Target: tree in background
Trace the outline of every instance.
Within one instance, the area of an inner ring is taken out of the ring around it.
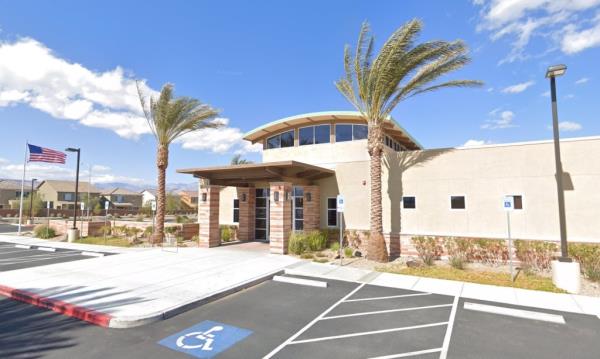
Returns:
[[[167,213],[172,214],[182,209],[182,203],[179,195],[170,192],[166,194],[166,209]]]
[[[32,212],[34,217],[36,216],[45,215],[42,210],[46,208],[46,202],[45,202],[42,194],[35,193],[33,197],[33,203]],[[23,198],[23,217],[29,217],[29,210],[32,197],[33,196],[29,195]],[[11,208],[15,209],[19,209],[19,201],[11,201]]]
[[[156,225],[153,242],[158,243],[163,241],[165,214],[167,207],[167,200],[165,184],[166,180],[166,170],[168,166],[169,148],[171,143],[185,134],[201,129],[218,127],[222,124],[214,120],[219,113],[209,105],[189,97],[182,97],[174,98],[173,91],[173,85],[169,84],[164,85],[157,100],[151,97],[148,101],[142,93],[139,81],[137,87],[142,109],[149,126],[157,141],[156,163],[158,172]]]
[[[415,44],[415,40],[422,28],[422,21],[414,19],[408,22],[394,32],[374,58],[374,39],[370,32],[369,24],[365,21],[361,28],[354,56],[351,55],[350,46],[346,46],[344,52],[344,77],[335,82],[336,87],[368,122],[368,152],[370,156],[370,236],[367,249],[367,255],[369,259],[383,262],[389,260],[383,233],[381,180],[383,144],[383,124],[390,116],[395,107],[403,100],[424,93],[448,87],[469,87],[482,85],[481,81],[465,80],[454,80],[438,83],[432,83],[442,76],[461,68],[470,62],[467,46],[460,40],[450,42],[442,41],[432,41]]]
[[[241,155],[242,154],[236,154],[231,160],[230,164],[233,165],[250,164],[254,162],[242,158]]]

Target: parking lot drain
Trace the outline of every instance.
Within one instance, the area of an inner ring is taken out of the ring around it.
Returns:
[[[104,253],[94,252],[89,252],[85,251],[80,253],[82,254],[81,255],[85,256],[102,257],[106,255]]]
[[[366,298],[348,299],[344,301],[347,302],[356,302],[361,301],[380,300],[384,300],[389,299],[400,298],[418,296],[431,295],[431,293],[412,293],[410,294],[396,295],[390,296],[374,297]]]
[[[498,306],[494,306],[475,303],[465,302],[464,305],[464,309],[501,315],[523,318],[527,319],[543,321],[555,323],[560,324],[565,324],[564,316],[551,314],[540,312],[530,311]]]
[[[52,252],[56,252],[56,248],[46,247],[37,247],[38,250],[43,251]]]
[[[32,246],[26,245],[17,244],[16,243],[15,248],[28,249],[32,248],[30,247]]]
[[[320,320],[336,319],[348,317],[363,316],[368,315],[388,313],[408,311],[420,310],[440,308],[448,307],[452,307],[453,304],[442,304],[440,305],[436,305],[417,307],[402,308],[385,310],[365,312],[363,312],[348,314],[329,316],[323,318]]]
[[[434,348],[436,349],[431,349],[416,351],[397,354],[396,354],[374,357],[368,358],[371,359],[391,359],[402,358],[421,355],[436,353],[442,351],[442,348]]]
[[[425,328],[448,325],[448,322],[436,322],[438,323],[433,323],[421,325],[405,327],[394,328],[379,330],[363,332],[353,333],[340,335],[308,339],[293,341],[289,343],[290,345],[323,341],[338,339],[353,337],[386,333],[404,331]]]
[[[274,276],[272,281],[301,285],[311,286],[325,288],[327,287],[327,282],[312,280],[292,277],[280,276]]]

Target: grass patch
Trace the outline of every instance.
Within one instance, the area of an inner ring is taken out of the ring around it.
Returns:
[[[325,258],[317,258],[313,259],[313,262],[321,263],[325,263],[329,262],[329,260]]]
[[[305,259],[313,259],[314,255],[311,253],[302,253],[300,256],[300,258]]]
[[[551,278],[549,278],[533,275],[527,275],[521,272],[517,277],[514,283],[510,281],[510,275],[505,273],[476,271],[470,270],[461,270],[447,266],[430,266],[414,268],[396,267],[377,267],[376,270],[385,272],[434,278],[461,281],[482,284],[502,286],[543,291],[561,293],[566,293],[555,287],[552,282]]]
[[[87,244],[104,245],[123,247],[130,247],[131,245],[128,240],[124,238],[112,237],[107,237],[105,242],[104,237],[87,237],[81,238],[74,243],[78,243]]]

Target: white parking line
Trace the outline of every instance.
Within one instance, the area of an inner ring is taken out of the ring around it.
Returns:
[[[59,259],[76,256],[79,256],[79,254],[73,254],[71,255],[63,255],[43,256],[39,257],[35,256],[22,257],[18,259],[6,259],[0,260],[0,266],[7,266],[24,263],[30,263],[34,262],[45,261],[55,259]]]
[[[51,252],[56,252],[56,248],[48,247],[37,247],[37,250]]]
[[[12,253],[27,252],[31,252],[30,250],[26,249],[13,249],[11,250],[2,250],[0,251],[0,255]]]
[[[362,301],[381,300],[398,298],[411,297],[416,296],[431,295],[431,293],[413,293],[411,294],[397,295],[389,296],[373,297],[367,298],[349,299],[344,301],[347,302],[357,302]]]
[[[522,318],[550,322],[560,324],[566,324],[563,315],[558,315],[545,313],[498,306],[486,305],[477,303],[465,302],[464,305],[464,309],[502,315]]]
[[[371,331],[354,333],[332,336],[316,338],[306,339],[305,340],[293,341],[289,343],[290,345],[297,344],[316,342],[330,340],[345,338],[360,336],[379,334],[386,333],[394,332],[411,330],[425,328],[447,325],[449,322],[438,322],[434,323],[412,326],[387,329]]]
[[[326,315],[338,305],[351,296],[363,287],[366,283],[362,283],[349,293],[331,306],[301,329],[266,355],[263,359],[267,359],[271,358],[287,345],[289,344],[296,338],[307,330],[318,321]]]
[[[332,316],[325,317],[320,320],[336,319],[340,318],[360,316],[376,314],[389,313],[397,312],[410,311],[428,309],[438,308],[449,307],[453,306],[453,304],[443,304],[439,305],[435,305],[416,307],[401,308],[395,309],[384,310],[365,312],[361,312],[357,313],[347,314]]]
[[[293,277],[279,276],[274,276],[273,281],[281,282],[285,283],[301,285],[312,286],[316,287],[325,288],[327,287],[327,282],[306,279]]]
[[[14,247],[16,248],[29,249],[32,247],[29,245],[16,244]]]
[[[442,349],[440,356],[440,359],[446,359],[449,347],[453,326],[455,319],[458,303],[460,297],[458,294],[454,299],[452,308],[449,319],[448,325],[444,339]]]
[[[86,256],[101,257],[105,256],[105,254],[100,252],[91,252],[85,251],[80,253],[82,254],[80,255]]]
[[[370,359],[390,359],[401,358],[419,355],[440,352],[442,351],[442,348],[434,348],[436,349],[431,349],[416,351],[397,354],[382,356],[367,358]]]

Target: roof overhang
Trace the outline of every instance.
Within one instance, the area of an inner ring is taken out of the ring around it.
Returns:
[[[277,162],[258,163],[198,168],[181,169],[177,170],[178,173],[191,174],[197,178],[208,179],[211,185],[244,187],[267,182],[289,182],[300,185],[307,185],[312,183],[313,181],[331,176],[335,173],[333,170],[296,161],[279,161]]]
[[[365,118],[359,111],[326,111],[324,112],[315,112],[292,116],[271,122],[246,133],[244,139],[254,143],[266,137],[273,135],[291,127],[304,126],[308,126],[325,122],[348,122],[367,123]],[[401,126],[390,116],[384,121],[384,131],[393,137],[401,143],[408,149],[413,150],[423,149],[423,146],[415,139]]]

